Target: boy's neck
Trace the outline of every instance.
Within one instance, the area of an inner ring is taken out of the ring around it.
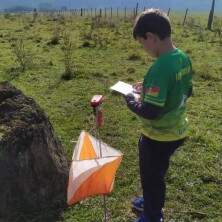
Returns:
[[[176,48],[172,42],[171,38],[169,38],[171,37],[167,38],[161,41],[160,42],[157,52],[157,57],[159,57],[164,54],[171,51],[175,50]]]

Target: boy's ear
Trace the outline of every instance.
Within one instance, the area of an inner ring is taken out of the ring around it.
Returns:
[[[147,40],[148,39],[156,40],[156,35],[154,33],[148,32],[145,34]]]

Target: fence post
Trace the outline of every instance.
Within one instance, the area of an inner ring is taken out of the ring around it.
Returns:
[[[212,30],[212,25],[214,17],[215,4],[215,0],[213,0],[212,3],[211,9],[209,15],[207,28],[208,30]]]
[[[95,18],[97,15],[97,8],[95,8]]]
[[[81,7],[80,11],[80,15],[83,16],[83,9]]]
[[[105,7],[105,19],[107,16],[107,12]]]
[[[125,6],[124,13],[124,17],[126,20],[126,8]]]
[[[183,23],[183,27],[185,24],[188,12],[189,9],[187,7],[186,11]]]
[[[112,6],[111,8],[111,19],[112,17]]]
[[[169,8],[167,14],[168,17],[170,14],[171,8]]]
[[[102,17],[102,9],[100,9],[100,11],[99,16]]]
[[[135,17],[136,17],[138,13],[138,8],[139,4],[138,1],[136,6],[135,13]]]

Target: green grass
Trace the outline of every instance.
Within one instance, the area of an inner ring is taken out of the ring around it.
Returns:
[[[134,41],[131,35],[133,24],[129,21],[114,21],[112,25],[105,23],[91,32],[90,27],[91,19],[65,17],[65,25],[63,20],[53,21],[49,15],[38,18],[36,23],[30,24],[31,16],[20,15],[8,18],[0,17],[0,81],[9,80],[27,95],[33,97],[47,113],[54,127],[56,133],[62,142],[68,159],[70,160],[73,150],[72,140],[77,140],[82,129],[89,130],[92,126],[90,119],[92,111],[88,103],[94,94],[102,94],[107,97],[104,105],[105,117],[105,127],[100,131],[103,141],[124,152],[124,158],[116,177],[115,189],[108,199],[108,206],[111,222],[131,222],[135,218],[130,209],[130,199],[141,192],[139,180],[137,143],[140,132],[140,126],[134,115],[128,111],[122,98],[109,92],[108,88],[117,81],[121,80],[132,83],[143,78],[146,71],[152,63],[153,59],[147,56],[139,44]],[[222,45],[214,33],[194,27],[188,26],[182,27],[183,16],[174,14],[173,19],[173,36],[176,46],[187,52],[193,61],[194,73],[194,94],[188,103],[188,114],[190,121],[190,136],[186,143],[172,158],[171,166],[167,176],[167,191],[165,211],[167,221],[222,221],[222,151],[221,147],[222,119],[222,66],[221,59]],[[103,220],[103,206],[102,197],[94,197],[67,209],[63,212],[57,222],[98,222]],[[75,75],[73,79],[68,81],[61,80],[61,76],[65,69],[63,61],[62,44],[62,38],[57,46],[48,44],[53,36],[55,26],[59,26],[61,32],[66,31],[71,32],[74,45],[73,56],[73,62],[75,69]],[[33,65],[25,71],[21,72],[10,47],[10,40],[19,36],[23,38],[28,52],[32,54]],[[31,221],[39,222],[50,221],[50,212],[47,216],[35,218]],[[206,24],[206,18],[197,16],[193,20],[198,24]],[[87,40],[90,47],[82,47]]]

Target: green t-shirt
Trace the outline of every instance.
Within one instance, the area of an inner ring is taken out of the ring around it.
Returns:
[[[143,91],[141,97],[143,103],[145,102],[150,103],[157,106],[162,107],[162,111],[159,117],[155,120],[151,120],[140,118],[142,120],[143,134],[152,139],[159,141],[173,141],[181,139],[186,137],[187,133],[188,125],[188,121],[186,115],[186,100],[187,100],[189,91],[192,86],[192,67],[191,62],[188,56],[178,49],[176,49],[162,55],[156,60],[147,73],[144,78],[143,87]]]

